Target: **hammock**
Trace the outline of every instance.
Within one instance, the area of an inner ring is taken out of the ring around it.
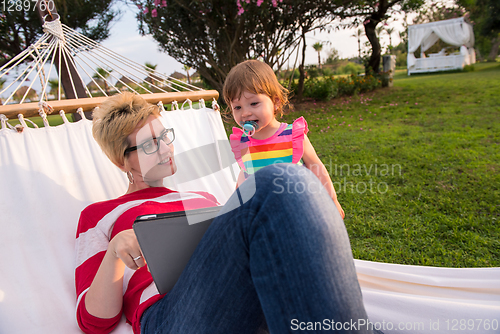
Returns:
[[[75,317],[74,250],[76,228],[80,211],[90,203],[117,197],[126,192],[128,182],[124,174],[107,159],[91,136],[91,121],[84,119],[78,122],[32,129],[22,122],[23,132],[13,131],[4,120],[0,132],[0,175],[1,179],[0,208],[2,213],[0,243],[0,333],[80,333]],[[368,314],[372,322],[386,333],[456,333],[458,328],[460,333],[499,332],[498,316],[500,312],[500,268],[455,269],[408,266],[355,260],[356,267]],[[187,100],[183,105],[172,103],[171,111],[161,111],[166,123],[175,128],[177,140],[175,144],[178,172],[165,180],[165,185],[179,191],[202,190],[213,194],[223,205],[234,190],[239,169],[232,155],[217,106],[208,109],[201,100],[197,109]],[[77,110],[83,99],[58,101],[67,109]],[[163,104],[170,93],[149,95],[149,102]],[[113,333],[132,333],[131,328],[123,320]],[[42,99],[42,105],[26,103],[27,107],[44,115]],[[186,98],[201,93],[216,96],[213,92],[181,92]],[[468,320],[464,331],[463,326],[462,319]],[[472,331],[469,319],[475,320]]]

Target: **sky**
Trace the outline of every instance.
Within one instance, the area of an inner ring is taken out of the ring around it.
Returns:
[[[184,73],[183,65],[178,62],[167,54],[158,50],[157,42],[150,36],[141,36],[138,31],[138,26],[132,7],[121,7],[122,14],[119,20],[115,22],[110,31],[110,37],[101,43],[108,48],[138,63],[144,64],[145,62],[149,62],[153,64],[158,64],[157,71],[168,75],[176,71]],[[342,58],[354,57],[358,55],[358,50],[357,39],[351,36],[357,29],[351,29],[347,30],[342,30],[329,33],[316,31],[312,32],[307,35],[306,64],[317,64],[318,60],[317,52],[313,49],[312,45],[317,42],[323,43],[323,50],[321,54],[322,61],[326,59],[332,47],[336,48],[339,52]],[[403,30],[403,15],[395,18],[390,19],[389,27],[394,27],[395,31],[392,35],[392,41],[393,45],[399,44],[400,40],[398,32]],[[381,39],[384,46],[389,45],[389,38],[387,34],[383,33]],[[367,39],[364,35],[361,40],[362,45]],[[293,67],[294,56],[290,61],[290,66]]]

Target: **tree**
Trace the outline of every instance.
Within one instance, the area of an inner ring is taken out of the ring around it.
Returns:
[[[15,6],[20,3],[23,7],[23,10],[6,10],[0,14],[0,66],[24,50],[30,45],[34,43],[43,33],[42,27],[37,12],[34,8],[36,1],[23,1],[5,0],[4,2],[7,9],[11,6]],[[97,41],[101,41],[105,39],[109,36],[109,30],[111,22],[116,18],[119,13],[112,6],[115,0],[86,1],[74,0],[53,0],[62,23]]]
[[[327,10],[333,7],[333,2],[326,0],[302,0],[264,1],[260,0],[256,3],[251,1],[219,0],[196,1],[168,0],[162,1],[134,0],[140,11],[137,16],[139,23],[139,29],[142,34],[150,34],[158,43],[160,48],[181,63],[197,70],[201,77],[212,87],[221,91],[226,76],[230,69],[245,59],[261,59],[278,71],[286,62],[307,32],[325,25],[327,20],[320,20],[327,16]]]
[[[340,60],[339,52],[336,48],[332,48],[329,53],[327,58],[325,62],[325,64],[329,64],[330,65],[334,64]]]
[[[385,30],[388,35],[389,35],[390,44],[390,48],[391,50],[393,46],[392,43],[392,34],[393,34],[395,29],[393,28],[386,28]]]
[[[475,24],[474,28],[476,47],[479,50],[484,54],[489,53],[488,60],[495,61],[499,51],[500,43],[500,2],[497,0],[455,0],[458,5],[466,11],[471,21]]]
[[[163,79],[159,76],[154,74],[155,71],[158,65],[157,64],[153,64],[149,62],[145,62],[145,69],[148,73],[148,75],[145,81],[150,83],[153,85],[158,85],[158,83],[163,81]],[[154,90],[156,90],[155,86],[151,88]]]
[[[351,35],[351,37],[353,37],[357,38],[358,44],[358,55],[361,60],[361,37],[364,35],[363,30],[364,29],[358,28],[355,34]]]
[[[57,79],[49,79],[48,81],[49,89],[48,94],[54,95],[56,99],[58,98],[59,90],[59,80]],[[62,91],[61,93],[63,93]]]
[[[109,95],[109,86],[107,80],[107,79],[110,75],[111,69],[107,69],[101,68],[100,67],[96,69],[96,71],[93,76],[97,83],[102,82],[103,82],[105,93],[106,91],[106,95]]]
[[[321,69],[321,59],[320,54],[323,48],[323,44],[319,42],[316,42],[313,46],[313,47],[318,54],[318,68]]]
[[[189,66],[185,65],[183,67],[187,74],[187,80],[190,85],[191,83],[191,79],[189,71],[191,68]]]
[[[379,73],[380,69],[381,48],[376,31],[377,24],[387,20],[392,14],[399,12],[411,12],[416,10],[424,4],[424,0],[355,0],[345,9],[344,16],[349,17],[354,17],[353,26],[358,26],[360,19],[364,19],[363,24],[366,35],[372,47],[372,52],[366,66],[367,68],[372,70],[376,73]]]

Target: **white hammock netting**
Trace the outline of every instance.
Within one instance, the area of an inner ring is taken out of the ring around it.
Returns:
[[[75,316],[76,298],[74,284],[74,248],[77,223],[81,210],[91,203],[118,197],[126,191],[127,177],[107,159],[91,136],[91,122],[85,119],[75,123],[66,122],[56,127],[47,125],[39,129],[25,128],[21,134],[4,126],[0,129],[0,174],[1,178],[0,207],[2,213],[0,243],[0,333],[80,333]],[[499,333],[498,316],[500,312],[500,268],[476,268],[464,269],[411,266],[355,260],[356,267],[367,311],[372,322],[386,333],[458,333],[484,333]],[[165,180],[165,186],[182,191],[206,191],[212,193],[222,205],[234,191],[239,169],[231,152],[218,108],[206,108],[203,100],[196,109],[188,101],[183,108],[174,103],[171,111],[161,111],[165,122],[176,131],[175,149],[178,172]],[[113,333],[132,333],[132,328],[123,321]],[[157,103],[172,93],[149,94],[151,103]],[[87,102],[83,99],[67,101],[66,107],[74,109]],[[75,60],[89,49],[100,49],[80,46],[81,50],[73,54]],[[41,54],[47,56],[55,51],[47,46]],[[193,92],[180,92],[182,98],[192,97]],[[43,43],[51,44],[48,37],[42,37]]]
[[[75,102],[65,103],[63,88],[63,73],[70,71],[67,93],[79,100],[78,105],[86,111],[92,110],[104,97],[126,91],[144,95],[146,99],[153,94],[165,94],[162,99],[154,98],[168,104],[179,96],[193,100],[201,98],[208,100],[219,95],[213,91],[205,91],[196,86],[155,71],[122,56],[68,27],[57,19],[43,24],[44,33],[39,40],[0,68],[0,79],[7,80],[0,94],[6,97],[0,110],[8,118],[16,117],[19,112],[28,117],[36,115],[40,108],[38,103],[46,102],[52,97],[49,104],[56,109],[63,109],[67,112],[76,112]],[[101,97],[90,101],[86,98],[95,98]],[[84,89],[85,99],[81,96]]]

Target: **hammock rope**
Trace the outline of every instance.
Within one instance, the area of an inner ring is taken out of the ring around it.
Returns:
[[[68,86],[77,100],[83,98],[77,94],[77,84],[81,83],[88,98],[94,98],[93,87],[101,94],[106,97],[113,93],[120,93],[124,90],[128,90],[137,94],[149,94],[177,92],[203,92],[201,88],[178,79],[157,72],[118,54],[80,33],[61,23],[58,14],[52,22],[45,21],[43,25],[44,34],[33,44],[0,68],[0,79],[6,75],[15,71],[20,74],[10,82],[0,91],[0,95],[6,93],[10,95],[3,102],[4,106],[12,104],[18,99],[20,105],[29,101],[33,102],[33,91],[36,96],[35,84],[38,80],[41,88],[37,103],[48,101],[50,96],[54,96],[57,101],[63,100],[61,90],[62,72],[63,66],[69,71],[69,81]],[[51,83],[52,70],[55,66],[57,70],[57,87]],[[21,89],[26,89],[23,93],[21,98],[16,97]],[[32,82],[26,86],[27,81]]]

